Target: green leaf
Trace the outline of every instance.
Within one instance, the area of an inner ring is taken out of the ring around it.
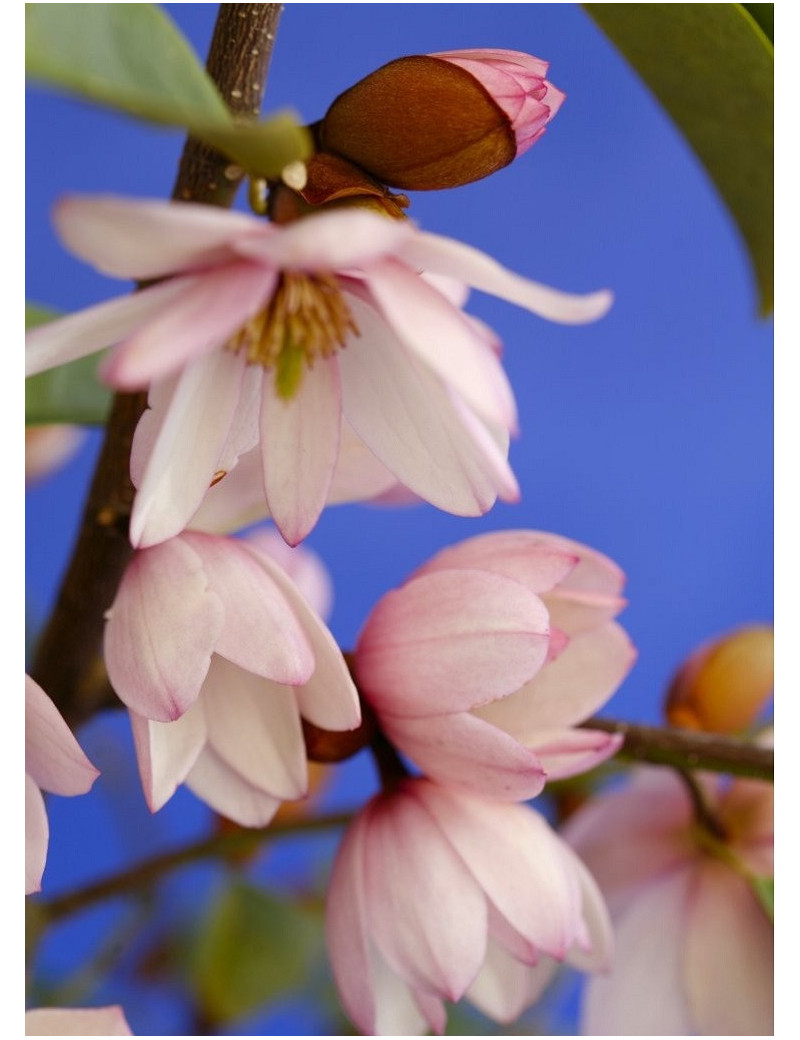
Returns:
[[[301,985],[307,976],[309,963],[320,947],[319,928],[310,915],[286,897],[278,899],[260,888],[241,882],[235,882],[225,888],[212,906],[195,939],[192,976],[197,996],[211,1022],[225,1022],[253,1011],[277,996]]]
[[[757,898],[760,905],[771,922],[774,923],[774,878],[767,876],[755,876],[750,878],[750,885]]]
[[[112,395],[110,390],[99,383],[96,377],[98,356],[90,356],[49,370],[28,378],[26,382],[26,425],[57,423],[71,423],[85,425],[96,425],[105,423]],[[25,319],[26,329],[41,324],[58,317],[56,312],[38,305],[26,304]]]
[[[251,174],[276,178],[287,164],[311,153],[311,137],[291,113],[281,113],[261,124],[235,120],[215,86],[186,40],[163,11],[153,4],[26,4],[26,74],[34,81],[148,121],[170,126],[188,128],[193,134],[222,151]]]
[[[634,4],[585,4],[585,8],[649,86],[697,153],[728,207],[746,243],[758,287],[762,314],[771,313],[773,302],[773,49],[763,31],[741,4]]]
[[[761,29],[771,44],[774,44],[774,3],[772,4],[746,4],[742,5],[748,12]]]

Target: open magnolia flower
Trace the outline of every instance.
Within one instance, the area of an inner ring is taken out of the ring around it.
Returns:
[[[578,859],[538,813],[523,806],[492,802],[416,777],[373,799],[349,826],[335,860],[327,898],[326,932],[333,973],[345,1008],[360,1032],[369,1035],[407,1035],[445,1031],[445,1002],[466,998],[494,1019],[510,1022],[539,997],[558,961],[568,961],[585,970],[602,970],[608,963],[612,941],[607,914],[596,884]]]
[[[54,221],[66,246],[104,272],[122,278],[163,280],[143,290],[32,330],[28,335],[28,375],[118,343],[101,370],[108,383],[124,391],[150,387],[150,409],[138,426],[131,470],[138,490],[131,520],[131,541],[142,548],[176,535],[189,524],[210,485],[234,467],[239,456],[260,443],[264,494],[272,517],[287,541],[295,545],[312,529],[328,497],[341,443],[342,417],[394,478],[420,497],[456,515],[481,515],[498,497],[515,501],[519,491],[507,460],[508,439],[516,424],[514,399],[499,360],[483,331],[419,271],[436,273],[509,300],[553,321],[580,323],[602,317],[612,301],[608,291],[572,297],[521,278],[470,247],[358,208],[318,214],[281,227],[248,215],[198,205],[102,197],[67,199],[58,206]]]
[[[49,828],[42,790],[65,796],[88,793],[99,773],[85,755],[71,731],[50,698],[35,681],[26,674],[25,679],[25,774],[26,858],[26,894],[40,891],[49,841]]]
[[[773,1035],[773,926],[755,891],[759,885],[770,884],[773,876],[773,784],[741,779],[726,783],[721,777],[702,777],[701,786],[706,803],[722,832],[711,835],[697,819],[689,792],[679,777],[668,769],[640,769],[628,786],[595,797],[571,818],[563,834],[589,866],[608,901],[615,927],[616,949],[613,972],[589,981],[581,1017],[584,1035]]]
[[[162,806],[182,782],[217,811],[245,826],[264,826],[284,800],[304,797],[308,782],[301,716],[325,730],[353,730],[360,722],[359,700],[343,657],[328,630],[288,575],[255,543],[187,531],[174,539],[136,553],[126,572],[109,615],[105,635],[105,658],[111,684],[130,711],[139,768],[147,802],[153,812]],[[306,563],[293,568],[314,597],[325,590],[318,568]]]
[[[619,736],[578,726],[610,697],[627,674],[636,656],[628,635],[613,619],[622,608],[623,571],[604,555],[570,539],[535,531],[507,531],[477,536],[438,553],[402,587],[384,596],[371,614],[358,641],[354,659],[358,685],[390,741],[435,780],[468,788],[489,797],[521,801],[539,794],[546,779],[559,779],[590,769],[619,749]]]

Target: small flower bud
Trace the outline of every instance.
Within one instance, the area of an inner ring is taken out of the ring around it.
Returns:
[[[429,190],[455,187],[476,181],[504,167],[534,144],[562,103],[565,96],[544,78],[549,64],[522,52],[478,49],[403,57],[389,62],[337,97],[316,129],[319,149],[345,157],[362,167],[381,182],[392,187],[415,190]]]
[[[716,733],[733,734],[745,730],[756,721],[772,692],[774,681],[774,633],[770,626],[753,624],[703,646],[690,656],[673,679],[667,694],[665,713],[670,724],[683,728]]]

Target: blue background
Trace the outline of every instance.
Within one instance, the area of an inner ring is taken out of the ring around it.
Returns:
[[[449,517],[425,505],[401,511],[352,506],[329,509],[307,542],[326,560],[335,584],[332,630],[343,647],[350,647],[375,600],[442,546],[483,531],[519,527],[554,531],[585,542],[611,555],[627,571],[629,606],[621,619],[639,649],[639,662],[604,714],[632,720],[658,722],[661,696],[675,668],[700,643],[736,625],[772,617],[772,324],[759,319],[754,287],[737,231],[699,163],[653,99],[584,12],[574,4],[289,4],[283,14],[268,82],[265,111],[291,106],[309,123],[321,116],[334,96],[374,68],[402,54],[484,46],[525,50],[551,61],[550,79],[567,93],[567,101],[541,141],[518,161],[487,180],[457,190],[413,195],[410,215],[424,228],[468,241],[525,275],[569,291],[613,288],[616,305],[601,323],[578,328],[550,324],[506,304],[475,293],[469,308],[499,331],[519,405],[521,433],[510,454],[524,496],[518,506],[499,505],[480,521]],[[166,197],[172,190],[181,137],[34,90],[27,99],[27,299],[71,311],[126,290],[66,255],[51,231],[48,213],[60,193],[75,191]],[[50,799],[52,841],[43,891],[54,894],[163,846],[204,832],[207,814],[185,791],[152,820],[136,787],[126,723],[97,721],[82,734],[84,745],[104,774],[86,799]],[[28,612],[35,619],[46,617],[67,558],[99,439],[93,434],[78,457],[56,476],[29,489],[26,503]],[[135,1033],[191,1032],[182,1002],[157,987],[142,1001],[121,972],[90,1002],[124,1002]],[[110,925],[107,910],[58,929],[41,953],[42,972],[56,974],[75,966]],[[216,4],[178,4],[165,7],[204,58],[211,35]],[[241,1030],[314,1034],[318,1029],[311,1004],[302,1000],[278,1018],[247,1020]],[[274,856],[266,872],[275,883],[300,876],[303,855],[320,861],[336,842],[327,836],[284,857]],[[347,767],[329,798],[352,805],[373,783],[370,765],[359,760]],[[173,912],[185,912],[211,873],[171,881]]]

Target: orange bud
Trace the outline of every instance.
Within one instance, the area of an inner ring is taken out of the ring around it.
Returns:
[[[547,63],[516,51],[469,50],[399,58],[370,74],[335,100],[316,130],[320,150],[340,155],[362,167],[382,183],[403,189],[428,190],[454,187],[476,181],[504,167],[525,150],[539,137],[564,98],[545,78]]]
[[[774,686],[774,633],[771,626],[753,625],[741,629],[703,646],[691,655],[673,679],[667,694],[665,712],[670,724],[683,728],[716,733],[733,734],[745,730],[755,722],[769,699]]]

